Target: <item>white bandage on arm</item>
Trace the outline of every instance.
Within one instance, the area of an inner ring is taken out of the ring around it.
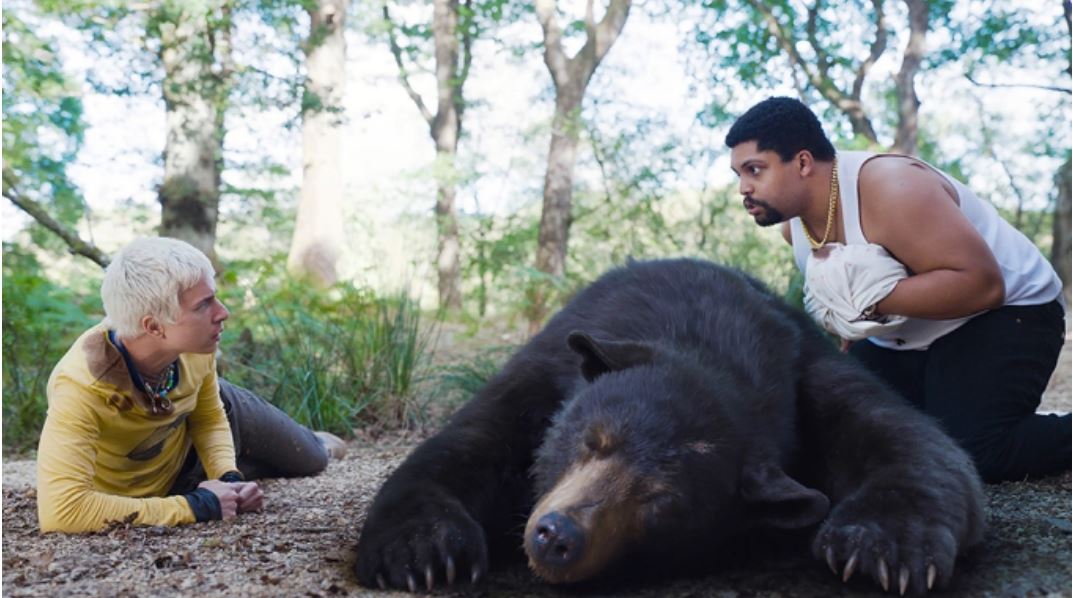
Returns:
[[[882,246],[871,244],[846,245],[831,243],[819,251],[811,253],[807,259],[804,302],[806,311],[826,330],[846,340],[857,340],[893,331],[906,321],[905,316],[885,315],[871,320],[865,315],[866,311],[889,294],[899,281],[907,277],[907,272],[903,264],[892,258]]]

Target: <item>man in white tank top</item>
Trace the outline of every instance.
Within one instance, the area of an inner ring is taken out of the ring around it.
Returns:
[[[781,224],[784,237],[792,245],[799,268],[805,270],[808,254],[829,244],[873,244],[881,246],[909,272],[884,298],[862,310],[861,317],[904,316],[907,322],[892,332],[853,344],[849,351],[921,409],[937,418],[974,458],[985,481],[1013,480],[1070,470],[1071,417],[1034,414],[1064,342],[1065,328],[1060,279],[1037,248],[962,184],[925,163],[908,156],[835,151],[813,112],[793,98],[770,98],[752,107],[734,124],[726,138],[746,211],[762,226]]]

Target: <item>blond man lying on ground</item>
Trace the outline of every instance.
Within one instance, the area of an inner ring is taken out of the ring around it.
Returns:
[[[41,531],[83,532],[100,530],[113,521],[165,526],[232,518],[241,513],[261,510],[265,500],[255,478],[314,475],[325,468],[330,457],[341,456],[346,447],[337,437],[305,428],[256,395],[217,378],[215,355],[228,311],[216,296],[213,267],[204,254],[185,242],[164,238],[144,238],[120,249],[106,271],[101,290],[106,318],[83,334],[54,368],[47,387],[48,412],[39,443],[37,463],[38,512]]]

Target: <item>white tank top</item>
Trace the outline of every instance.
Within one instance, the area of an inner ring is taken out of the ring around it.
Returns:
[[[948,175],[932,167],[937,172],[946,178],[957,192],[961,211],[980,234],[995,256],[1005,280],[1005,305],[1034,305],[1047,303],[1061,296],[1061,282],[1053,268],[1031,241],[1001,217],[990,203],[981,200],[969,189]],[[863,244],[868,242],[861,229],[859,213],[858,178],[860,169],[867,160],[880,154],[856,151],[842,151],[837,153],[841,195],[840,210],[847,244]],[[959,327],[974,316],[948,320],[934,320],[911,318],[894,332],[869,338],[871,342],[886,348],[901,350],[924,350],[935,340]],[[800,270],[804,273],[811,248],[805,236],[800,218],[792,218],[791,223],[791,237],[795,259]]]

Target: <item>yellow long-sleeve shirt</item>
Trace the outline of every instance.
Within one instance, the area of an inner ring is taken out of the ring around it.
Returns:
[[[175,481],[192,441],[210,480],[237,469],[230,430],[220,397],[213,355],[184,354],[178,359],[179,385],[167,395],[174,407],[167,413],[153,414],[146,393],[135,389],[123,356],[109,339],[107,329],[99,324],[82,335],[54,368],[47,387],[48,411],[38,448],[37,473],[39,523],[42,531],[80,532],[101,530],[110,521],[120,521],[135,513],[134,524],[167,526],[195,522],[195,515],[183,496],[163,496]]]

